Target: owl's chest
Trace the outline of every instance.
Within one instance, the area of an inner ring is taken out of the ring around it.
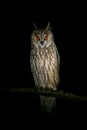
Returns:
[[[49,51],[49,53],[45,52],[44,53],[40,52],[38,52],[36,56],[35,61],[37,68],[42,69],[46,68],[47,70],[50,66],[50,68],[55,65],[57,64],[57,58],[55,54],[54,53],[50,53]]]

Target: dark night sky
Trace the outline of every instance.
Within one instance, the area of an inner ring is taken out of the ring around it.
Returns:
[[[36,8],[35,7],[34,12],[28,7],[16,10],[16,12],[13,8],[14,11],[5,13],[5,21],[4,19],[5,25],[5,39],[6,43],[8,43],[4,49],[5,61],[5,67],[4,69],[6,74],[4,75],[5,81],[8,85],[10,87],[33,87],[34,85],[32,76],[30,72],[29,60],[30,50],[30,36],[32,31],[33,25],[33,21],[35,21],[36,25],[39,27],[46,27],[46,26],[49,20],[51,22],[52,30],[54,34],[54,38],[60,54],[61,61],[60,68],[60,72],[61,82],[59,88],[60,89],[82,95],[86,95],[87,94],[86,89],[87,84],[86,79],[86,43],[85,39],[86,35],[84,31],[85,30],[86,20],[84,10],[82,13],[82,10],[76,7],[72,8],[71,7],[65,8],[61,6],[61,8],[58,4],[58,7],[54,9],[52,7],[48,8],[43,7],[38,9]],[[3,83],[2,88],[4,85]]]

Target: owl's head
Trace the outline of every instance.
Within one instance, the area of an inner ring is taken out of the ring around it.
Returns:
[[[50,23],[48,23],[47,27],[44,29],[38,29],[34,23],[34,26],[35,28],[33,32],[32,33],[31,37],[31,41],[34,47],[35,46],[37,49],[38,47],[45,48],[43,47],[48,47],[53,43],[54,37],[53,39],[53,34],[50,27]]]

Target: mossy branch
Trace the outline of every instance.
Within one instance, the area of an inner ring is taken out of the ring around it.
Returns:
[[[38,90],[33,88],[9,88],[5,89],[0,89],[0,92],[6,92],[10,93],[14,92],[18,92],[23,93],[21,92],[26,93],[37,95],[40,95],[51,96],[59,98],[63,98],[67,100],[72,100],[79,101],[77,100],[82,101],[87,101],[87,96],[85,97],[79,96],[71,93],[67,93],[60,90],[58,91],[47,90],[39,89]]]

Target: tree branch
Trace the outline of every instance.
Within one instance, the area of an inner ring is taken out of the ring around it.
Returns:
[[[42,95],[55,97],[59,98],[63,98],[67,100],[72,100],[79,101],[77,100],[82,101],[87,101],[87,96],[85,97],[79,96],[71,93],[67,93],[60,90],[58,91],[47,90],[39,89],[37,90],[33,88],[9,88],[5,89],[0,89],[0,92],[6,92],[10,93],[14,92],[18,92],[23,93],[21,92],[26,93],[37,95]]]

